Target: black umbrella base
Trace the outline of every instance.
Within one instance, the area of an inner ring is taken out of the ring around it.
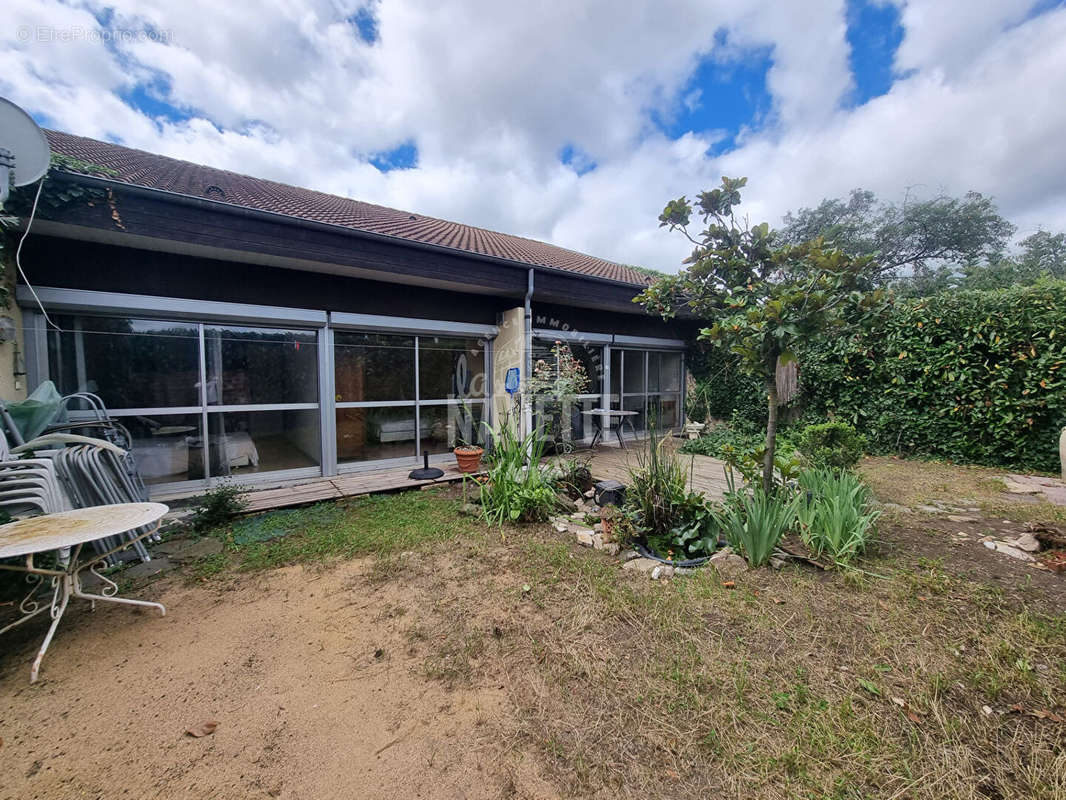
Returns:
[[[430,468],[428,460],[429,454],[424,452],[424,467],[416,469],[409,473],[410,480],[430,480],[442,477],[444,475],[444,471],[438,468]]]

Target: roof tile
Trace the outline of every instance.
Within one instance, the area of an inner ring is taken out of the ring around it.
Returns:
[[[205,166],[79,136],[48,130],[46,134],[53,150],[66,156],[108,168],[116,173],[113,179],[133,185],[215,200],[258,210],[274,212],[301,219],[338,225],[358,230],[510,260],[526,264],[563,270],[631,284],[645,285],[650,281],[644,274],[629,267],[538,241],[429,217]]]

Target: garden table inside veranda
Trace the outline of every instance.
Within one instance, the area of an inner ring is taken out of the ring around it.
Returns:
[[[169,510],[167,506],[159,503],[140,502],[89,507],[23,519],[0,526],[0,560],[25,556],[25,565],[0,563],[0,569],[24,573],[31,587],[17,608],[23,616],[0,630],[0,635],[46,611],[50,612],[52,623],[31,667],[31,683],[36,681],[41,663],[71,597],[86,599],[93,603],[103,601],[156,608],[165,616],[165,607],[159,603],[117,597],[118,585],[97,571],[105,566],[108,557],[155,533],[159,527],[158,522]],[[145,527],[145,532],[124,538],[120,545],[82,561],[81,554],[84,544],[107,537],[117,536]],[[41,567],[34,564],[34,555],[68,548],[70,552],[68,557],[59,556],[57,566]],[[82,585],[82,573],[87,570],[104,585],[99,593],[85,592]],[[40,590],[49,580],[51,599]]]

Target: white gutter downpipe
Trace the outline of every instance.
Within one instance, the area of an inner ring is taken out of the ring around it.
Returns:
[[[533,335],[531,301],[534,290],[534,268],[528,269],[527,288],[524,301],[524,330],[525,344],[524,372],[523,381],[527,386],[531,376],[533,359],[532,352]],[[527,401],[523,403],[522,434],[526,436],[532,433],[532,396],[526,393]]]

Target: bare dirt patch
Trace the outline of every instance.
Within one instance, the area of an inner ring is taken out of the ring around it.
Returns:
[[[410,633],[441,597],[425,596],[410,581],[368,582],[372,559],[360,559],[323,570],[292,567],[246,576],[221,586],[187,586],[178,578],[156,583],[148,593],[169,607],[165,619],[117,607],[72,608],[46,659],[41,683],[29,686],[25,666],[42,631],[23,634],[0,660],[0,731],[5,774],[0,794],[5,799],[128,796],[141,798],[228,797],[495,797],[500,780],[487,733],[507,702],[500,684],[450,686],[424,677],[425,645]],[[183,735],[187,727],[208,720],[219,723],[215,733],[198,739]]]
[[[129,797],[436,798],[701,798],[710,795],[769,798],[1066,798],[1066,653],[1061,578],[1018,575],[989,550],[956,548],[932,515],[897,515],[884,523],[876,550],[849,573],[798,566],[745,572],[727,584],[710,569],[665,583],[621,571],[617,560],[579,547],[544,526],[492,531],[458,512],[460,502],[445,495],[402,497],[278,517],[295,532],[143,587],[140,594],[169,605],[166,619],[121,608],[74,608],[45,661],[41,684],[28,686],[27,670],[41,627],[7,638],[0,659],[0,799],[116,796],[123,789]],[[191,739],[183,731],[206,720],[219,723],[214,734]],[[450,532],[420,539],[426,524]],[[390,529],[404,549],[388,546]]]

